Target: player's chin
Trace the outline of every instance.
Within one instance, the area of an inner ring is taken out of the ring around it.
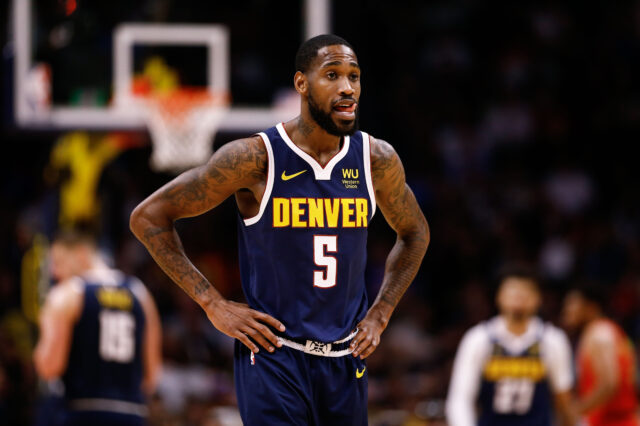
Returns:
[[[356,125],[356,121],[355,117],[352,119],[343,119],[341,118],[333,120],[334,124],[339,132],[344,135],[349,135],[353,134]]]

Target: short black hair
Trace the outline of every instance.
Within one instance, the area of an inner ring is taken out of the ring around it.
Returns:
[[[504,265],[498,272],[498,288],[509,278],[516,278],[528,280],[533,283],[536,290],[540,292],[540,278],[535,268],[527,263],[519,262]]]
[[[582,298],[588,302],[593,303],[602,308],[603,308],[606,303],[606,290],[605,285],[595,281],[589,280],[585,280],[581,282],[571,290],[579,294]]]
[[[299,48],[296,54],[295,63],[296,70],[304,73],[307,72],[311,64],[316,57],[319,50],[323,47],[337,45],[343,45],[355,51],[351,44],[342,38],[332,34],[322,34],[324,35],[319,35],[305,41]]]
[[[91,230],[82,228],[72,228],[66,229],[67,228],[57,231],[53,238],[53,244],[60,244],[66,247],[76,247],[82,245],[93,247],[98,243],[95,234]]]

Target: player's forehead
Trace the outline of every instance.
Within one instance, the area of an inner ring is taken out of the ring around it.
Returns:
[[[512,276],[510,277],[506,277],[502,282],[500,286],[500,292],[505,293],[510,293],[518,291],[525,291],[533,293],[539,293],[536,283],[533,279],[526,277],[522,277]]]
[[[315,66],[320,69],[333,66],[345,65],[359,68],[357,57],[354,51],[346,45],[331,45],[329,46],[324,46],[318,50],[314,63]]]
[[[565,303],[568,304],[579,304],[583,302],[584,302],[584,300],[583,296],[579,291],[575,290],[570,290],[565,297]]]
[[[61,254],[61,253],[69,251],[69,247],[66,245],[62,243],[55,241],[51,244],[51,253],[55,255],[56,254]]]
[[[51,251],[52,255],[65,256],[70,255],[83,249],[89,247],[89,245],[85,243],[81,243],[71,244],[60,241],[54,241],[51,245]]]

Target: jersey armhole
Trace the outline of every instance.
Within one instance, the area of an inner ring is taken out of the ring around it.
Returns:
[[[371,205],[371,214],[369,220],[371,220],[375,214],[376,208],[375,190],[373,186],[371,172],[371,160],[370,139],[370,135],[365,132],[361,131],[362,137],[363,152],[364,174]]]
[[[267,153],[268,158],[267,171],[267,180],[261,201],[258,214],[250,218],[243,219],[244,226],[249,226],[258,222],[261,218],[270,199],[274,181],[274,157],[271,144],[269,138],[264,132],[257,133],[263,140]]]

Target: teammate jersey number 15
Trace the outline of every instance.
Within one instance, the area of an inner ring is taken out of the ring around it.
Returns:
[[[99,348],[100,356],[106,361],[125,363],[131,362],[135,354],[135,318],[128,312],[105,310],[101,310],[99,317],[100,325]]]

